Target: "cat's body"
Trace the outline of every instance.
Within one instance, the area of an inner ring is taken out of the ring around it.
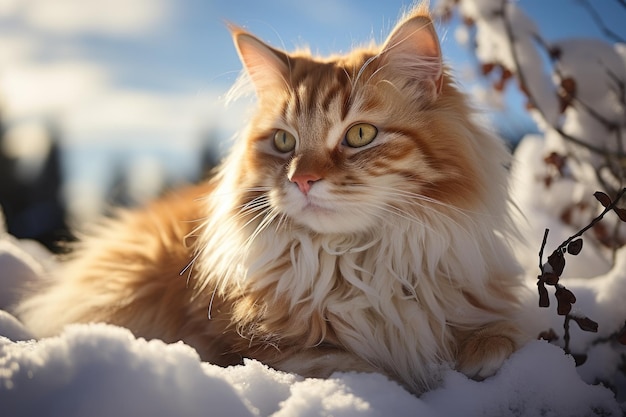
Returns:
[[[474,121],[470,107],[443,69],[438,42],[425,8],[419,6],[399,23],[385,44],[326,59],[313,58],[304,53],[289,55],[271,48],[238,28],[232,29],[238,51],[257,92],[259,110],[225,162],[211,181],[173,194],[138,211],[125,212],[85,240],[49,286],[25,300],[17,309],[25,322],[38,336],[56,333],[67,323],[102,321],[128,327],[138,336],[174,341],[183,340],[196,348],[204,360],[223,365],[240,363],[243,357],[256,358],[276,368],[309,376],[327,376],[335,370],[381,371],[418,393],[433,382],[432,364],[451,363],[470,376],[482,377],[493,373],[522,340],[512,319],[517,308],[518,271],[507,245],[506,151],[501,143]]]

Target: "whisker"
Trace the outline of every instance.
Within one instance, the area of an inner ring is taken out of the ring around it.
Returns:
[[[271,209],[266,212],[264,212],[265,216],[256,228],[252,234],[248,237],[244,243],[246,250],[251,246],[256,239],[276,218],[279,214],[278,210]]]
[[[429,203],[448,209],[464,217],[469,220],[474,220],[470,214],[475,216],[481,214],[480,212],[464,209],[458,207],[432,198],[421,194],[403,190],[397,190],[375,185],[368,185],[369,188],[380,190],[386,193],[386,195],[393,197],[396,196],[410,199],[414,202],[417,201]],[[434,208],[421,204],[420,207],[425,209],[434,210]],[[452,220],[449,216],[440,212],[436,212]]]
[[[385,197],[395,200],[384,204],[390,208],[394,208],[392,212],[387,209],[388,213],[396,215],[413,222],[418,219],[421,225],[427,227],[427,222],[415,217],[415,215],[401,208],[394,205],[393,203],[402,203],[412,205],[418,207],[426,213],[431,213],[448,220],[467,233],[471,233],[466,228],[455,219],[448,214],[436,209],[433,205],[437,205],[450,210],[458,214],[475,225],[475,220],[469,215],[470,211],[461,209],[452,205],[415,193],[408,191],[391,189],[387,187],[372,185],[364,185],[363,187],[375,190],[382,191]],[[375,207],[380,207],[380,205],[375,205]]]

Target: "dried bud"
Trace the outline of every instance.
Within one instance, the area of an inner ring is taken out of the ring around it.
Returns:
[[[598,330],[598,323],[592,320],[587,317],[581,317],[574,315],[570,316],[578,325],[580,329],[587,332],[591,332],[596,333]]]
[[[581,252],[583,245],[583,241],[582,239],[578,239],[573,241],[568,244],[567,249],[568,253],[572,255],[577,255]]]
[[[608,195],[600,191],[595,191],[594,196],[605,208],[612,204],[612,201]]]
[[[552,285],[553,286],[557,284],[559,280],[559,276],[556,274],[552,272],[544,272],[540,278],[543,281],[548,285]]]
[[[572,103],[572,98],[570,97],[565,97],[560,95],[558,96],[559,106],[559,110],[562,115]]]
[[[562,251],[557,248],[548,258],[548,263],[552,269],[552,271],[548,271],[554,273],[559,276],[561,276],[563,272],[565,265],[565,259]]]
[[[613,210],[617,214],[621,221],[626,222],[626,209],[622,208],[615,207]]]
[[[548,165],[554,166],[562,176],[564,173],[564,169],[566,165],[567,161],[567,157],[556,152],[552,152],[544,157],[544,162]]]
[[[569,77],[567,78],[562,79],[560,86],[561,86],[560,93],[564,95],[565,96],[571,97],[575,97],[576,95],[577,87],[576,82],[573,78]]]
[[[463,22],[466,26],[471,27],[473,27],[475,23],[475,22],[472,18],[465,16],[463,18]]]
[[[559,338],[555,331],[551,328],[550,329],[546,331],[542,331],[538,336],[538,340],[545,340],[549,342],[552,342],[558,340]]]
[[[549,298],[547,289],[545,287],[544,282],[540,280],[537,284],[538,285],[539,301],[539,307],[545,308],[549,307]]]
[[[558,303],[557,308],[557,314],[563,316],[569,314],[572,308],[572,304],[576,302],[576,299],[573,293],[564,287],[562,286],[557,286],[555,294]]]
[[[543,179],[544,184],[546,188],[550,188],[551,185],[553,180],[552,176],[546,175]]]
[[[481,66],[481,72],[484,76],[488,75],[494,70],[495,66],[495,64],[493,63],[483,63]]]

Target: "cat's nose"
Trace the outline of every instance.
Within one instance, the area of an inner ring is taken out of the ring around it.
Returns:
[[[305,173],[301,174],[296,174],[289,178],[290,182],[296,183],[301,192],[305,195],[307,195],[310,189],[314,182],[318,181],[322,178],[319,175],[310,173]]]

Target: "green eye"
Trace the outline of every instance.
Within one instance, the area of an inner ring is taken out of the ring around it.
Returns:
[[[365,146],[369,144],[374,140],[377,135],[378,131],[376,127],[370,124],[364,123],[360,123],[354,125],[347,130],[344,141],[348,146],[352,147],[357,148]]]
[[[296,144],[296,140],[294,136],[290,133],[284,130],[277,130],[275,134],[273,139],[275,148],[279,151],[283,153],[290,152],[294,150]]]

